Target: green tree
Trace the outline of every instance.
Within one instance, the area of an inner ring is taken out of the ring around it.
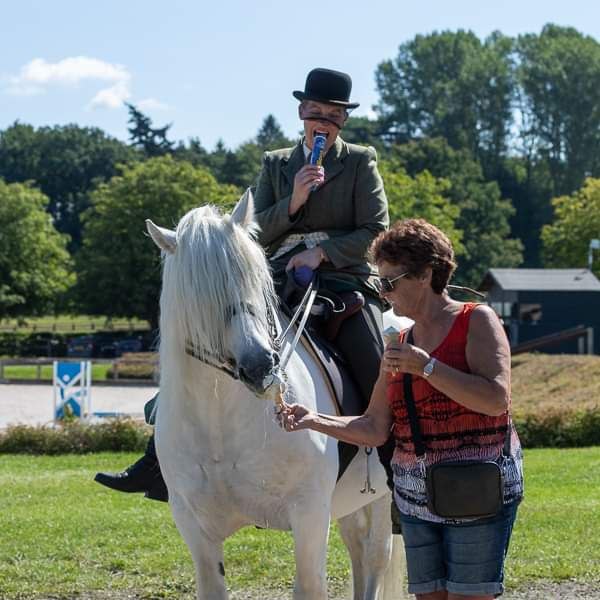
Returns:
[[[558,267],[569,268],[586,267],[589,244],[590,240],[600,238],[600,179],[588,178],[581,189],[568,196],[561,196],[552,200],[555,217],[553,222],[544,226],[541,233],[543,248],[544,265],[548,267]],[[600,260],[594,260],[594,273],[600,277]]]
[[[224,140],[219,139],[216,144],[213,152],[209,153],[207,160],[207,166],[219,183],[230,183],[231,178],[235,176],[235,157],[233,156],[233,152],[226,147]]]
[[[169,155],[124,167],[121,174],[100,185],[92,194],[92,205],[84,215],[83,246],[77,257],[78,287],[77,294],[82,310],[90,313],[118,317],[139,317],[149,320],[153,327],[157,326],[160,283],[160,261],[158,252],[145,233],[145,219],[150,218],[161,226],[174,227],[186,211],[199,205],[212,204],[231,209],[241,192],[232,186],[219,184],[205,168],[196,168],[184,161],[177,161]]]
[[[264,120],[255,138],[255,142],[262,150],[271,150],[288,147],[293,145],[293,141],[286,137],[281,127],[273,115],[269,114]]]
[[[160,156],[174,151],[174,142],[170,141],[167,137],[171,124],[165,126],[161,128],[153,128],[151,119],[132,104],[126,103],[129,113],[129,124],[128,131],[130,135],[130,142],[133,147],[143,152],[146,157]]]
[[[262,158],[265,151],[293,146],[294,142],[286,137],[273,115],[268,115],[264,120],[255,137],[248,141],[241,144],[234,150],[228,149],[223,140],[218,140],[213,152],[208,155],[205,163],[220,183],[225,183],[244,188],[252,185],[256,181],[262,165]]]
[[[89,206],[89,193],[96,182],[109,179],[117,173],[117,164],[137,159],[136,153],[124,143],[108,136],[98,128],[84,128],[74,125],[35,128],[30,125],[16,123],[0,133],[0,175],[9,183],[33,181],[49,199],[48,209],[58,230],[69,235],[72,240],[69,245],[71,252],[79,247],[81,236],[80,214]]]
[[[519,99],[520,120],[523,124],[521,133],[524,152],[534,160],[547,160],[553,186],[552,195],[568,194],[581,187],[586,176],[600,176],[600,59],[600,42],[589,36],[585,36],[572,28],[549,24],[544,27],[540,35],[530,34],[519,36],[517,44],[518,67],[517,75],[520,88]]]
[[[388,141],[402,142],[424,137],[444,137],[453,149],[466,149],[483,162],[487,172],[493,173],[506,149],[507,138],[511,123],[511,101],[514,87],[511,57],[512,41],[496,31],[483,42],[473,33],[460,30],[456,32],[447,31],[417,36],[412,40],[401,45],[396,59],[383,61],[376,70],[376,84],[381,98],[375,109],[384,125]]]
[[[450,183],[450,188],[445,195],[461,210],[454,226],[463,232],[462,242],[464,247],[456,277],[458,281],[467,285],[476,286],[480,284],[484,274],[490,267],[516,267],[522,262],[522,245],[520,240],[510,238],[511,234],[509,220],[514,213],[510,200],[502,199],[497,182],[485,181],[481,167],[466,150],[457,151],[452,149],[445,140],[439,138],[422,140],[394,146],[391,150],[392,156],[396,157],[411,177],[426,170],[437,178],[446,178]],[[386,180],[386,193],[390,189]]]
[[[351,117],[347,120],[341,133],[342,138],[347,142],[357,144],[373,146],[381,153],[384,148],[384,125],[380,120],[374,119],[370,119],[364,116],[360,117]]]
[[[55,309],[62,296],[74,282],[69,254],[66,249],[67,237],[58,233],[52,224],[51,219],[46,210],[49,199],[38,190],[26,184],[7,184],[0,178],[0,317],[28,316],[45,314]]]
[[[184,160],[195,166],[208,166],[208,161],[209,153],[203,146],[199,138],[193,137],[188,140],[187,146],[184,142],[180,141],[172,153],[174,157],[180,160]]]
[[[550,202],[553,185],[547,161],[531,157],[514,155],[506,158],[499,169],[496,180],[500,188],[502,197],[510,198],[515,211],[510,220],[511,236],[523,242],[523,266],[531,268],[541,267],[541,243],[540,234],[542,226],[552,220],[552,207]]]
[[[455,226],[460,213],[460,208],[452,203],[446,195],[452,186],[447,179],[433,177],[427,170],[417,173],[414,178],[408,175],[398,159],[379,161],[380,172],[385,182],[391,223],[401,219],[412,218],[423,218],[440,228],[450,239],[457,255],[463,254],[464,250],[462,243],[462,231]]]

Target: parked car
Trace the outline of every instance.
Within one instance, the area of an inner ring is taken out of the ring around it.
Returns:
[[[139,352],[144,350],[144,341],[141,336],[135,337],[120,337],[124,333],[112,332],[99,332],[99,333],[74,337],[68,342],[67,349],[67,357],[95,358],[113,358],[120,357],[123,353],[132,352]]]
[[[116,344],[118,341],[116,334],[110,333],[97,333],[94,337],[95,349],[94,356],[102,358],[113,358],[117,356],[116,349]]]
[[[19,345],[19,355],[24,356],[51,357],[65,356],[66,346],[61,337],[54,333],[46,332],[39,332],[41,333],[32,334],[26,337]]]
[[[85,335],[73,338],[67,342],[67,357],[90,358],[94,356],[95,341],[93,335]]]
[[[143,344],[141,339],[137,338],[125,338],[114,343],[115,347],[116,356],[120,356],[125,353],[130,353],[141,352],[143,349]]]

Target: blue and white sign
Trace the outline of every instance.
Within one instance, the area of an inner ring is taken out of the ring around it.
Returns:
[[[53,368],[54,419],[59,420],[64,419],[67,413],[77,417],[88,417],[91,412],[91,361],[71,362],[64,362],[54,361]]]

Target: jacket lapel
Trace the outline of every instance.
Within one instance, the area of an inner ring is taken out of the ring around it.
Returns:
[[[323,165],[325,172],[325,180],[324,185],[342,172],[344,168],[344,164],[343,162],[348,153],[347,147],[344,141],[339,137],[338,137],[333,147],[329,151],[324,158]]]
[[[305,163],[305,159],[302,141],[294,147],[287,161],[282,161],[281,171],[292,188],[295,176]]]

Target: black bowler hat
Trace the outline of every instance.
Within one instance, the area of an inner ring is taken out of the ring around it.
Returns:
[[[351,77],[345,73],[333,70],[322,68],[315,68],[309,72],[306,80],[304,92],[295,90],[292,95],[300,101],[307,100],[312,100],[328,104],[337,105],[352,109],[358,107],[360,103],[353,103],[349,101],[352,84]]]

